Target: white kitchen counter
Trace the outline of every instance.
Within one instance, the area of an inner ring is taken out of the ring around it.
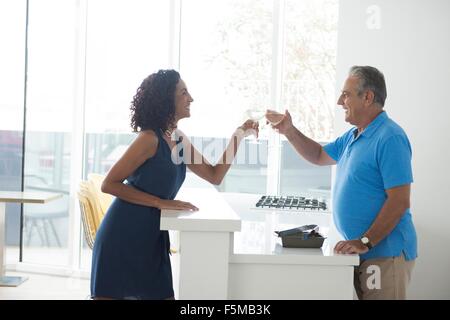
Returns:
[[[332,226],[331,212],[326,213],[317,211],[295,211],[260,209],[253,208],[261,195],[230,193],[223,193],[222,196],[239,215],[242,220],[242,226],[241,231],[234,234],[234,249],[229,261],[229,291],[228,296],[233,299],[353,299],[353,266],[359,264],[359,255],[340,255],[333,252],[334,245],[340,238]],[[306,224],[318,224],[320,233],[327,237],[322,248],[283,248],[281,240],[274,232],[293,228]]]
[[[219,193],[213,188],[205,189],[182,189],[176,199],[190,202],[201,209],[195,212],[163,210],[161,214],[161,230],[178,230],[180,236],[179,299],[353,299],[353,267],[359,263],[359,255],[338,255],[333,253],[334,244],[338,240],[330,231],[331,214],[314,212],[292,212],[252,209],[260,195],[232,193]],[[320,232],[328,237],[321,249],[307,248],[283,248],[280,239],[273,232],[296,227],[305,224],[316,224],[320,226]]]
[[[179,260],[174,267],[178,269],[179,279],[178,290],[179,294],[178,299],[228,299],[229,256],[233,249],[232,245],[234,232],[241,230],[241,220],[216,189],[212,188],[182,188],[177,196],[177,200],[188,201],[200,209],[194,212],[188,211],[162,210],[160,226],[161,230],[177,230],[179,237]]]
[[[241,228],[241,219],[220,194],[213,188],[182,188],[177,196],[177,199],[191,203],[200,209],[197,211],[162,210],[161,229],[168,230],[193,231],[207,231],[230,232],[239,231]]]
[[[231,259],[232,262],[266,262],[279,263],[326,264],[339,265],[356,264],[359,260],[357,255],[345,255],[335,254],[333,251],[334,246],[338,239],[330,231],[330,226],[332,221],[330,212],[326,213],[315,211],[292,211],[264,209],[254,209],[253,206],[261,196],[260,195],[235,193],[221,193],[224,199],[239,216],[242,220],[242,227],[240,232],[235,232],[234,239],[234,250]],[[320,232],[327,237],[322,248],[286,248],[282,247],[282,240],[273,232],[301,226],[308,224],[317,224],[320,228]]]

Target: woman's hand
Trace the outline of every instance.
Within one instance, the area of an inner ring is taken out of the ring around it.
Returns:
[[[181,210],[198,211],[199,209],[191,203],[178,200],[166,200],[160,199],[158,202],[157,207],[162,210],[162,209],[177,210]]]
[[[243,136],[244,138],[253,134],[257,137],[258,137],[259,131],[259,123],[256,121],[249,119],[250,120],[246,120],[238,129],[239,130],[242,132]]]

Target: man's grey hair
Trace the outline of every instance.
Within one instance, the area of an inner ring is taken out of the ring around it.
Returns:
[[[371,90],[374,94],[374,103],[376,103],[383,107],[387,96],[387,92],[386,87],[384,75],[377,69],[373,67],[369,66],[354,66],[350,68],[349,75],[352,76],[356,76],[360,80],[359,82],[358,95],[360,95],[367,90]]]

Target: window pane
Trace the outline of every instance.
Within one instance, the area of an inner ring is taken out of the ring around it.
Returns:
[[[287,140],[282,141],[282,160],[281,165],[282,169],[280,178],[282,182],[280,190],[282,195],[288,196],[293,195],[306,195],[326,198],[330,198],[331,180],[331,166],[318,166],[310,163],[301,157]]]
[[[159,69],[165,69],[169,67],[169,1],[127,0],[94,0],[88,2],[86,89],[85,134],[84,176],[86,180],[89,173],[105,174],[124,152],[135,137],[131,131],[130,122],[130,106],[132,99],[143,79]],[[92,250],[87,246],[83,236],[83,244],[81,257],[81,268],[90,270]]]
[[[282,106],[290,111],[295,125],[306,135],[319,142],[329,141],[333,135],[333,128],[335,97],[335,71],[337,44],[337,32],[338,0],[286,0],[285,21],[285,37]],[[292,152],[291,148],[284,139],[283,146],[283,155],[281,163],[281,190],[285,193],[296,193],[320,187],[329,188],[331,177],[330,169],[319,168],[305,163],[296,152]],[[323,175],[327,173],[327,178]]]
[[[151,73],[168,67],[169,37],[169,1],[127,0],[94,0],[88,2],[86,92],[86,115],[85,120],[86,132],[130,132],[129,109],[132,99],[143,79]]]
[[[181,73],[195,101],[191,107],[192,118],[180,122],[180,128],[188,135],[198,142],[197,146],[211,162],[215,162],[221,155],[220,145],[225,146],[225,139],[229,139],[233,131],[247,118],[246,110],[252,107],[265,110],[270,99],[270,92],[272,41],[272,17],[273,5],[272,1],[253,0],[249,1],[231,0],[216,1],[200,0],[183,1],[181,25]],[[261,139],[263,144],[257,145],[253,157],[263,156],[260,162],[244,158],[249,155],[248,144],[242,143],[238,156],[244,163],[232,166],[219,189],[223,191],[264,192],[266,187],[267,147],[267,140]],[[246,176],[246,184],[242,183],[242,176]],[[202,142],[201,137],[207,137]],[[217,147],[211,147],[211,143]]]
[[[0,105],[0,191],[20,191],[22,170],[23,107],[25,47],[26,1],[20,0],[1,0],[0,5],[0,42],[2,46],[0,53],[0,86],[1,90]],[[20,204],[6,204],[6,263],[10,264],[18,262],[19,258],[20,226]]]
[[[24,206],[24,246],[23,261],[28,262],[57,265],[68,265],[68,259],[69,186],[70,172],[70,148],[72,121],[71,117],[75,99],[74,93],[76,74],[76,25],[77,1],[41,0],[34,0],[29,2],[28,72],[26,129],[25,182],[25,190],[44,190],[62,193],[65,197],[45,204]]]
[[[337,43],[337,30],[338,0],[286,0],[286,14],[285,34],[286,40],[284,52],[283,91],[283,101],[282,105],[288,108],[293,117],[294,123],[299,126],[303,133],[312,138],[321,141],[329,141],[333,134],[333,124],[335,100],[335,78]]]

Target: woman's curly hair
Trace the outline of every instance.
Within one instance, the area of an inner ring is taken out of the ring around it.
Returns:
[[[145,78],[134,96],[130,107],[131,113],[131,126],[134,132],[150,129],[155,130],[161,129],[163,131],[174,126],[175,118],[175,94],[176,86],[180,79],[179,73],[174,70],[161,70],[152,74]]]

